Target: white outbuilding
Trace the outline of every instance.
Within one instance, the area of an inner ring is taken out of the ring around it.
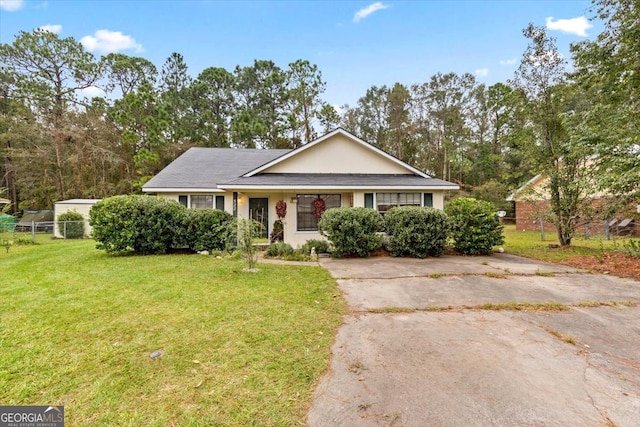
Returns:
[[[90,236],[92,229],[89,223],[89,211],[93,205],[102,199],[69,199],[71,200],[60,201],[56,202],[54,208],[54,237],[59,238],[64,238],[63,233],[59,230],[58,223],[58,217],[62,214],[71,211],[77,212],[83,216],[85,223],[85,236]]]

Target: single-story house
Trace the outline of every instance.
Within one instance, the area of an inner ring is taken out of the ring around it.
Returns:
[[[296,149],[191,148],[166,167],[143,186],[144,192],[176,200],[190,208],[218,208],[239,217],[256,219],[263,224],[265,238],[271,235],[278,212],[282,215],[286,206],[286,213],[282,218],[284,229],[284,241],[297,248],[308,240],[321,238],[318,231],[319,211],[335,207],[366,207],[375,209],[382,213],[395,206],[429,206],[440,209],[444,207],[444,195],[446,191],[459,189],[458,185],[432,177],[346,131],[338,128]]]
[[[54,203],[54,220],[55,224],[54,229],[54,237],[58,238],[62,238],[64,237],[63,233],[59,230],[58,221],[59,215],[70,211],[74,211],[81,214],[84,219],[84,232],[85,236],[90,236],[92,229],[89,223],[89,213],[92,206],[102,199],[71,199],[69,200],[59,201]]]

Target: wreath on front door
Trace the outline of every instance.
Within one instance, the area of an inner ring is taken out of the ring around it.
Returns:
[[[312,208],[313,208],[312,212],[314,216],[318,219],[320,219],[325,211],[326,209],[326,204],[324,200],[318,197],[318,198],[314,199],[312,203]]]

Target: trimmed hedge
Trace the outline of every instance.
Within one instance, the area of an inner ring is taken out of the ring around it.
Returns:
[[[461,253],[470,255],[487,254],[491,254],[493,246],[504,244],[503,229],[494,207],[491,203],[470,198],[459,198],[452,201],[445,206],[445,212],[448,214],[451,221],[452,229],[451,236],[454,241],[454,248]]]
[[[317,254],[324,253],[328,253],[330,248],[328,242],[324,240],[313,239],[308,240],[302,245],[301,250],[305,255],[310,255],[312,248],[315,247]]]
[[[93,228],[92,236],[98,243],[96,247],[111,253],[121,253],[132,252],[136,254],[155,254],[164,253],[173,246],[177,235],[183,227],[186,208],[176,201],[161,197],[136,195],[109,197],[93,205],[90,211],[90,223]]]
[[[282,257],[294,254],[294,249],[290,244],[282,242],[277,242],[272,244],[268,247],[266,251],[266,255],[272,257]]]
[[[84,218],[81,214],[75,211],[69,211],[58,215],[57,220],[58,230],[63,237],[69,239],[79,239],[83,238],[85,229]]]
[[[366,257],[382,247],[383,237],[378,233],[384,230],[384,220],[378,212],[370,208],[357,207],[353,208],[332,208],[324,212],[319,224],[319,232],[328,239],[334,246],[333,257],[354,256]]]
[[[393,256],[404,256],[422,258],[429,256],[439,256],[444,252],[449,234],[450,224],[448,217],[443,211],[428,207],[414,207],[406,206],[393,208],[387,212],[384,218],[389,239],[387,246]]]
[[[188,209],[175,201],[160,197],[133,195],[106,198],[94,205],[90,212],[90,223],[93,227],[93,238],[98,242],[97,247],[111,253],[160,254],[172,249],[188,248],[194,251],[212,251],[229,249],[235,245],[237,232],[233,216],[225,211],[210,209]]]
[[[236,230],[233,221],[233,216],[227,212],[215,209],[188,209],[184,214],[183,224],[184,230],[184,235],[181,240],[192,250],[197,251],[221,251],[229,248],[235,244]]]

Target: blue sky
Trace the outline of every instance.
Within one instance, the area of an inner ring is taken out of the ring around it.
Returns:
[[[63,37],[74,37],[97,56],[114,51],[149,59],[160,68],[171,52],[182,53],[193,77],[205,68],[213,66],[233,70],[236,65],[251,65],[254,59],[270,59],[283,68],[297,59],[305,59],[318,65],[328,86],[323,99],[334,105],[355,104],[371,85],[425,83],[436,72],[471,72],[480,82],[491,84],[511,78],[527,43],[521,31],[529,22],[545,27],[556,38],[560,50],[568,59],[570,43],[593,38],[603,29],[601,23],[588,21],[593,15],[590,1],[479,1],[194,1],[118,0],[0,0],[0,43],[12,43],[19,31],[28,31],[45,26]]]

